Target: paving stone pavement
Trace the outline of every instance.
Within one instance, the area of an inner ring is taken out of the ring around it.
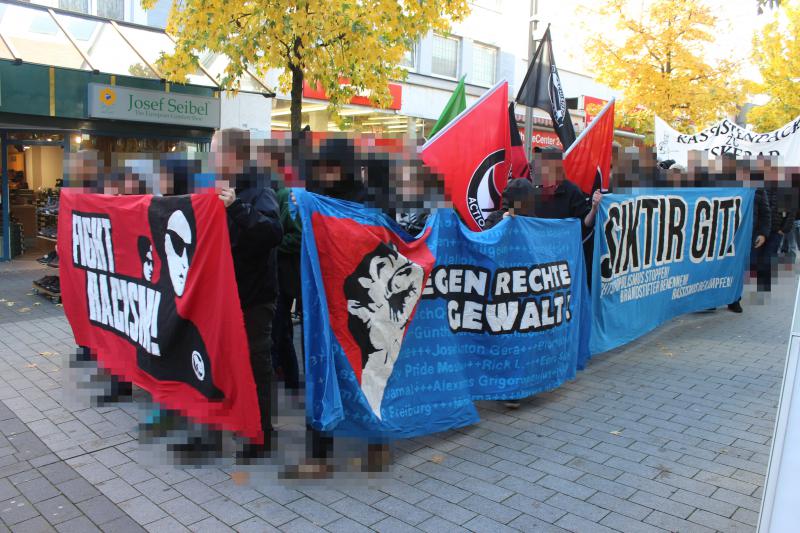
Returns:
[[[0,265],[0,312],[0,532],[7,531],[167,531],[571,531],[575,532],[724,531],[755,531],[775,417],[796,285],[791,275],[781,280],[767,306],[750,305],[744,298],[745,314],[735,315],[726,310],[680,317],[628,346],[594,358],[577,379],[554,391],[524,400],[520,408],[512,411],[499,402],[480,402],[481,423],[461,430],[396,442],[393,471],[380,479],[338,479],[312,484],[289,484],[267,476],[252,476],[250,484],[238,485],[230,468],[156,466],[137,442],[138,407],[132,402],[101,408],[78,406],[63,394],[64,356],[73,349],[71,331],[59,307],[29,293],[30,281],[43,275],[44,269],[29,260]]]

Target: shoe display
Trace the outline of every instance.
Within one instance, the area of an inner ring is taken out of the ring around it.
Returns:
[[[52,239],[57,239],[57,226],[47,226],[39,229],[39,235],[45,237]]]
[[[36,261],[40,263],[40,264],[47,265],[54,259],[52,258],[57,258],[57,254],[55,250],[45,254],[45,255],[41,257],[36,259]]]
[[[59,199],[52,196],[48,198],[46,203],[37,209],[38,213],[44,215],[48,215],[57,216],[59,209]]]

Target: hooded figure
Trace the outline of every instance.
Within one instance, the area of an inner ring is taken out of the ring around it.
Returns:
[[[196,225],[190,197],[186,196],[153,197],[149,209],[148,217],[155,251],[159,257],[161,267],[156,286],[160,294],[157,319],[159,355],[155,356],[140,350],[137,354],[137,362],[141,369],[159,380],[176,381],[189,385],[210,400],[220,400],[225,396],[213,383],[212,365],[205,345],[198,329],[191,321],[179,315],[176,301],[185,295],[193,257],[197,242]]]
[[[531,217],[535,216],[536,191],[534,185],[527,179],[523,178],[510,179],[503,193],[502,200],[502,208],[489,215],[486,224],[485,229],[489,229],[501,221],[506,211],[513,209],[514,214]]]

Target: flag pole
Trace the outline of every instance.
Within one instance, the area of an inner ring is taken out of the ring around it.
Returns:
[[[532,142],[533,112],[533,108],[529,106],[525,106],[525,127],[524,132],[525,154],[530,166],[532,159],[532,155],[533,151]],[[538,20],[533,18],[536,16],[536,0],[531,0],[530,5],[529,27],[528,34],[528,69],[529,73],[536,49],[534,46],[534,33]]]

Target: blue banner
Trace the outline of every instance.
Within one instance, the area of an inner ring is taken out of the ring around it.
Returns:
[[[637,189],[628,194],[611,194],[604,196],[597,215],[594,248],[592,290],[592,324],[591,353],[600,353],[630,342],[676,316],[732,303],[740,297],[752,243],[753,190],[733,188],[699,188],[695,189]]]
[[[451,210],[440,210],[431,217],[422,233],[413,238],[380,213],[357,204],[326,198],[296,189],[303,226],[302,263],[304,324],[307,382],[307,416],[315,428],[368,437],[403,438],[437,432],[478,422],[474,400],[514,399],[557,388],[586,364],[589,352],[589,305],[579,220],[549,220],[509,217],[492,229],[478,233],[470,231]]]

